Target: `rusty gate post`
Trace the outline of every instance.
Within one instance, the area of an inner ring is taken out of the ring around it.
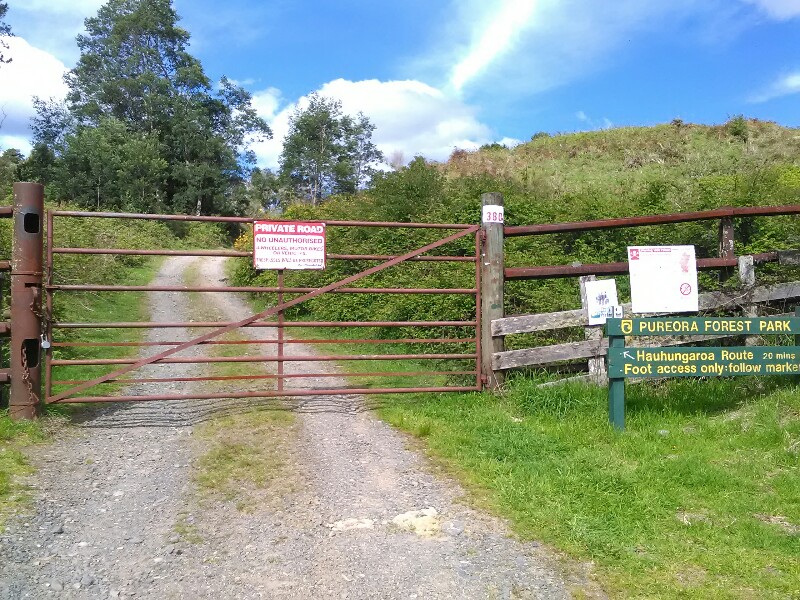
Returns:
[[[486,379],[486,385],[491,390],[497,390],[504,380],[502,371],[494,370],[492,364],[493,353],[504,351],[504,338],[492,336],[492,321],[504,317],[504,246],[503,195],[499,193],[485,193],[481,195],[482,213],[482,236],[483,246],[481,260],[481,319],[481,353],[482,373]]]
[[[11,332],[10,365],[11,383],[9,406],[11,419],[32,419],[39,415],[41,410],[41,355],[40,338],[42,321],[41,298],[43,275],[43,229],[44,201],[43,186],[35,183],[14,183],[13,190],[14,201],[11,272]]]

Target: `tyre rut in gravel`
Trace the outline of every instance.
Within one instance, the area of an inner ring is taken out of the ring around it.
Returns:
[[[40,471],[34,482],[39,496],[33,517],[12,524],[0,541],[5,561],[0,568],[0,597],[19,598],[98,598],[134,596],[142,598],[426,598],[569,598],[568,588],[578,588],[589,597],[603,596],[583,575],[571,575],[567,585],[552,555],[536,543],[522,543],[510,537],[504,522],[474,510],[458,500],[465,494],[456,483],[434,474],[424,458],[408,449],[407,438],[371,415],[361,396],[306,397],[284,404],[297,413],[290,454],[292,485],[274,493],[281,496],[249,512],[239,512],[233,502],[210,502],[200,499],[191,478],[192,463],[205,449],[192,437],[192,427],[220,411],[242,410],[248,406],[276,405],[263,400],[150,402],[88,409],[74,433],[64,435],[35,458]],[[179,285],[187,268],[194,264],[204,285],[224,285],[224,259],[167,259],[155,284]],[[152,320],[190,320],[189,307],[177,294],[151,293]],[[238,320],[253,313],[244,300],[234,294],[205,293],[203,299],[228,320]],[[335,367],[327,363],[287,363],[287,373],[335,373]],[[149,368],[170,376],[198,375],[198,366],[176,364]],[[343,377],[293,379],[308,388],[347,385]],[[149,338],[191,339],[192,331],[154,330]],[[291,353],[311,355],[313,348],[292,343]],[[266,337],[265,329],[244,329],[242,334]],[[175,532],[189,529],[193,539]],[[177,393],[185,384],[171,384]]]

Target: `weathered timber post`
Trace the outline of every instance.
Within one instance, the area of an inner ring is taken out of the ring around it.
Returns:
[[[11,272],[11,332],[10,365],[11,383],[9,406],[11,419],[32,419],[39,415],[41,410],[41,351],[40,340],[42,321],[41,307],[43,272],[43,232],[44,198],[42,185],[33,183],[15,183],[13,187],[14,200]]]
[[[481,235],[482,241],[481,264],[481,307],[481,357],[482,371],[486,379],[486,386],[492,390],[498,389],[504,378],[502,371],[492,369],[492,354],[504,351],[504,337],[492,337],[492,320],[504,318],[504,251],[503,196],[499,193],[485,193],[481,195],[482,211],[482,226]],[[482,207],[497,207],[496,212]],[[490,218],[486,217],[486,212],[490,212]]]
[[[756,281],[753,255],[747,255],[738,257],[738,273],[740,285],[745,292],[748,300],[752,297],[752,289],[755,285]],[[759,316],[758,305],[748,302],[744,307],[743,312],[743,316],[753,318]],[[745,345],[749,346],[758,345],[759,340],[759,336],[745,336]]]
[[[588,370],[593,382],[602,385],[607,384],[607,374],[605,366],[605,359],[599,356],[594,358],[590,358],[588,362]],[[582,308],[588,312],[589,304],[586,288],[587,281],[596,281],[596,275],[589,275],[587,276],[581,276],[579,280]],[[597,326],[587,326],[584,330],[584,338],[588,341],[598,341],[603,339],[603,325]]]
[[[719,257],[727,259],[735,258],[734,237],[734,225],[732,217],[724,217],[720,219],[719,228]],[[720,270],[720,282],[724,282],[732,276],[733,272],[732,268],[725,267]]]

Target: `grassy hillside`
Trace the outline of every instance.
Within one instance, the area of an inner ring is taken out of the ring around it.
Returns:
[[[645,128],[627,128],[552,136],[537,134],[531,142],[510,149],[495,145],[473,152],[456,150],[445,164],[429,164],[418,158],[400,171],[377,175],[370,189],[354,197],[331,198],[320,207],[292,206],[282,215],[286,218],[479,223],[481,192],[496,191],[504,193],[507,224],[518,225],[709,209],[721,207],[800,203],[800,130],[737,118],[721,126],[688,125],[681,122]],[[717,256],[717,221],[666,226],[507,239],[506,266],[524,266],[623,261],[627,244],[695,244],[699,257]],[[310,302],[294,311],[297,317],[313,312],[321,318],[444,318],[467,318],[475,306],[468,298],[432,299],[387,297],[367,303],[357,297],[341,295]],[[580,306],[577,282],[573,279],[508,283],[506,314],[572,309]],[[330,252],[396,254],[442,236],[436,232],[332,229],[329,234]],[[736,220],[736,253],[743,254],[800,247],[800,229],[795,216]],[[452,287],[470,285],[470,265],[400,267],[365,281],[361,285]],[[235,276],[240,283],[272,283],[272,273],[258,274],[243,260]],[[761,281],[800,278],[799,271],[767,267],[758,270]],[[322,277],[332,282],[367,265],[333,263]],[[308,285],[320,281],[318,273],[292,273],[286,285]],[[448,248],[454,254],[472,254],[471,240],[463,240]],[[716,274],[701,275],[702,290],[720,287]],[[627,278],[617,277],[621,297],[627,301]],[[242,247],[250,247],[249,239],[242,239]]]
[[[775,124],[737,118],[722,126],[685,125],[681,122],[653,127],[626,128],[553,136],[537,134],[532,141],[509,150],[501,147],[489,147],[474,153],[454,152],[444,169],[448,177],[456,178],[486,175],[518,184],[538,198],[565,198],[561,213],[564,218],[602,207],[604,201],[614,200],[606,209],[612,214],[624,214],[643,209],[681,210],[730,204],[756,203],[794,192],[795,198],[800,184],[800,169],[797,162],[800,149],[800,131],[781,127]],[[569,201],[582,198],[596,198],[595,205]],[[666,190],[653,189],[658,182],[667,184]]]

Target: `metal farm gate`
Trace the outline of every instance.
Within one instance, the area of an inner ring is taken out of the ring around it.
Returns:
[[[387,239],[424,238],[424,243],[412,250],[397,250],[391,255],[326,254],[327,261],[352,263],[356,272],[331,283],[308,287],[286,286],[290,274],[278,270],[276,286],[268,287],[129,285],[101,285],[91,281],[77,282],[59,279],[58,257],[97,255],[235,257],[252,256],[252,251],[64,247],[59,226],[63,220],[147,220],[163,222],[202,222],[232,224],[252,224],[254,220],[245,218],[62,211],[54,210],[46,213],[46,251],[44,263],[42,346],[45,350],[43,401],[50,404],[61,403],[300,396],[418,392],[474,391],[482,388],[480,303],[481,253],[481,229],[479,225],[336,221],[324,222],[335,248],[337,232],[354,228],[381,228]],[[258,293],[270,298],[271,307],[235,322],[96,322],[88,318],[80,322],[54,321],[54,310],[77,292],[129,293],[134,292],[213,293]],[[328,294],[411,295],[459,295],[474,298],[472,313],[466,320],[462,312],[456,320],[354,321],[286,320],[286,311],[307,301]],[[387,269],[399,269],[421,262],[431,269],[441,268],[444,263],[463,263],[473,285],[460,289],[388,288],[357,287],[352,285]],[[218,362],[273,363],[270,372],[255,369],[247,376],[226,375],[195,377],[142,376],[137,370],[149,365]],[[430,361],[440,369],[423,370],[413,365],[409,371],[361,370],[357,374],[333,373],[334,369],[314,368],[313,372],[293,373],[289,367],[296,362],[318,363],[363,360],[365,365],[381,365],[380,361]],[[205,332],[187,341],[175,340],[110,342],[99,340],[99,333],[109,328],[126,329],[200,330]],[[171,382],[228,381],[264,380],[263,389],[243,391],[208,391],[194,386],[185,393],[163,393],[163,385]],[[260,348],[251,355],[227,356],[192,356],[183,351],[212,344],[240,348]],[[294,328],[317,328],[365,331],[367,335],[336,335],[331,339],[323,336],[294,340],[286,333]],[[383,353],[330,355],[315,351],[298,354],[296,348],[322,349],[329,345],[379,348]],[[111,359],[90,356],[93,350],[115,346],[138,347],[140,357]],[[70,365],[105,369],[102,375],[84,379],[65,379],[59,374]],[[368,384],[343,387],[323,383],[333,377],[357,377]],[[373,387],[380,377],[404,377],[405,387]],[[105,393],[96,386],[107,383],[125,384],[119,396]],[[251,335],[246,339],[222,339],[224,334],[247,327]],[[81,351],[82,358],[54,358],[53,351],[60,353]],[[386,347],[407,348],[413,343],[414,353],[385,352]],[[83,330],[80,341],[65,339],[69,330]],[[405,335],[383,339],[387,330],[402,331]],[[453,241],[469,239],[468,252],[463,242],[453,251]],[[135,394],[124,390],[136,383]],[[86,330],[98,333],[94,340]]]

